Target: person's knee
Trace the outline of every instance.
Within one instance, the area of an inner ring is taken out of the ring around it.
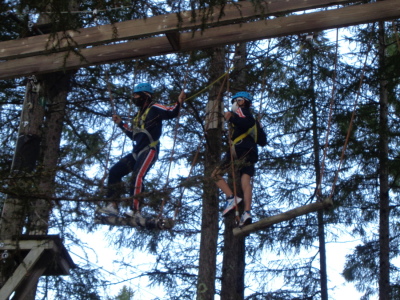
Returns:
[[[109,171],[109,176],[113,177],[118,176],[119,172],[120,174],[118,167],[115,165],[111,167]]]
[[[211,178],[216,181],[220,179],[221,177],[221,172],[220,168],[216,168],[216,170],[215,168],[211,175]]]
[[[241,176],[241,181],[243,186],[251,186],[251,180],[252,176],[248,174],[244,173],[242,173]]]

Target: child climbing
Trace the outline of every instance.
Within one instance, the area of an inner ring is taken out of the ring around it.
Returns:
[[[250,133],[251,129],[256,125],[256,121],[251,112],[250,108],[252,101],[252,97],[248,92],[242,91],[235,94],[232,98],[232,106],[231,111],[224,113],[225,120],[232,126],[232,131],[230,144],[231,146],[220,166],[215,169],[212,175],[216,181],[216,185],[226,194],[226,204],[222,215],[225,216],[243,200],[234,194],[229,186],[222,176],[225,173],[230,169],[232,163],[237,167],[240,174],[241,188],[242,186],[244,201],[244,211],[240,219],[239,226],[241,227],[250,224],[252,219],[251,213],[252,193],[252,188],[251,179],[255,173],[255,164],[258,160],[258,152],[256,140]]]
[[[123,177],[131,173],[133,174],[130,185],[130,195],[132,198],[131,211],[124,214],[131,217],[141,218],[138,195],[143,191],[143,183],[146,175],[157,159],[160,147],[159,141],[162,131],[162,121],[174,118],[178,116],[182,104],[186,98],[184,91],[181,92],[175,105],[171,106],[165,106],[154,102],[153,98],[154,90],[150,83],[140,83],[135,86],[133,95],[134,103],[139,109],[133,121],[133,126],[132,130],[117,114],[112,116],[113,121],[117,124],[134,143],[133,151],[121,159],[109,170],[108,183],[107,199],[112,200],[110,204],[103,208],[98,209],[97,212],[102,214],[115,215],[119,215],[119,209],[118,205],[122,189],[121,185]]]

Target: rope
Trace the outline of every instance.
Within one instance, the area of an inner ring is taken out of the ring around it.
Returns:
[[[237,201],[237,193],[236,176],[236,172],[235,168],[234,159],[236,154],[235,149],[235,147],[232,142],[232,137],[233,131],[231,125],[229,128],[229,135],[228,139],[229,143],[229,148],[231,164],[231,168],[233,185],[233,189],[235,208],[235,219],[238,225],[240,222],[240,218],[239,209]],[[238,48],[236,47],[235,49],[234,58],[236,57],[237,52]],[[227,89],[228,93],[230,88],[229,83],[229,79],[228,82]],[[233,70],[233,67],[229,68]],[[234,154],[235,151],[235,156]]]
[[[229,75],[229,72],[234,68],[229,68],[226,72],[219,77],[206,87],[185,100],[186,101],[193,98],[207,90],[217,82],[223,78],[224,78],[224,82],[223,82],[218,94],[218,99],[221,95],[222,91],[224,85],[227,80],[227,75]],[[187,185],[183,185],[182,189],[181,194],[176,205],[176,208],[174,212],[174,220],[176,220],[179,212],[179,210],[182,205],[182,199]],[[193,160],[187,177],[185,181],[186,182],[190,179],[192,171],[197,160],[200,151],[201,145],[200,143],[197,148],[197,150]],[[185,76],[184,85],[183,89],[185,89],[187,76],[188,76],[189,68],[187,68],[187,71]],[[175,144],[175,139],[174,141],[174,146]],[[174,132],[177,133],[177,130]],[[215,105],[217,104],[216,102]]]
[[[336,183],[338,179],[339,173],[341,170],[341,166],[344,160],[345,151],[346,151],[352,129],[353,124],[356,113],[356,108],[358,104],[358,100],[360,95],[361,88],[363,81],[369,52],[371,48],[371,45],[369,45],[369,49],[367,52],[364,63],[362,71],[360,78],[359,85],[357,92],[356,98],[353,106],[353,110],[349,126],[344,145],[343,146],[339,163],[332,186],[330,196],[332,198],[335,189]]]
[[[234,156],[233,152],[235,151],[234,146],[233,144],[232,146],[232,141],[230,137],[229,140],[230,153],[231,163],[231,168],[233,184],[233,188],[235,207],[235,219],[238,221],[240,221],[239,213],[239,209],[237,203],[237,192],[236,179],[236,175],[234,163]]]
[[[179,211],[179,210],[182,205],[182,199],[187,185],[183,184],[182,191],[175,208],[173,220],[175,221],[177,218]],[[191,173],[197,160],[200,149],[201,144],[199,144],[197,148],[197,150],[193,160],[187,177],[185,180],[186,183],[189,179],[191,175]]]
[[[335,60],[333,78],[330,106],[329,110],[328,123],[327,131],[325,139],[325,144],[323,152],[323,156],[321,164],[321,172],[319,181],[317,185],[316,196],[317,194],[317,201],[321,201],[321,187],[324,175],[325,169],[325,161],[327,156],[327,152],[329,141],[329,137],[331,129],[332,118],[333,112],[333,107],[335,99],[336,86],[337,82],[337,76],[338,54],[338,29],[336,29],[336,41],[335,56]]]
[[[219,92],[218,97],[221,97],[222,89],[225,83],[230,72],[234,67],[231,67],[223,74],[204,88],[190,97],[186,98],[185,101],[187,101],[196,97],[201,94],[207,90],[224,77],[224,81]],[[179,112],[175,128],[175,132],[172,151],[171,152],[170,162],[167,175],[167,180],[165,186],[169,185],[168,184],[170,171],[176,143],[177,137],[178,125],[179,127],[180,112]],[[174,221],[178,217],[179,209],[182,205],[182,199],[185,191],[185,187],[183,187],[182,191],[177,204],[176,203],[176,208],[174,214]],[[200,149],[200,145],[199,145],[192,163],[188,176],[185,181],[188,181],[191,175],[191,173],[197,159]],[[187,67],[184,79],[183,90],[185,90],[188,76],[189,72],[189,68]],[[162,217],[163,209],[165,205],[165,199],[164,197],[161,205],[159,217]],[[188,59],[187,66],[190,64],[190,59]],[[235,199],[236,202],[236,196]]]
[[[113,115],[117,113],[116,112],[114,100],[112,95],[111,86],[110,84],[108,71],[107,70],[105,76],[106,78],[107,88],[112,109],[112,113]]]
[[[134,71],[134,74],[132,82],[133,82],[132,86],[134,86],[136,82],[137,76],[137,72],[139,60],[136,60]],[[131,93],[131,95],[129,98],[129,105],[128,116],[130,116],[133,110],[133,93]],[[124,152],[125,144],[127,139],[127,135],[124,134],[124,139],[122,147],[121,155],[121,159],[122,157],[125,151]],[[131,119],[129,119],[130,124],[131,123]]]
[[[222,84],[217,97],[219,98],[221,96],[222,90],[224,85],[227,80],[227,75],[229,75],[229,71],[233,69],[234,68],[230,68],[230,69],[218,78],[205,88],[201,90],[201,91],[190,97],[191,98],[193,98],[199,94],[203,92],[209,88],[217,82],[223,78],[224,78],[224,82]],[[176,220],[179,212],[179,208],[183,205],[181,205],[183,196],[186,188],[186,184],[182,184],[182,191],[180,196],[176,205],[176,208],[174,214],[174,220]],[[190,179],[192,171],[197,160],[200,151],[201,145],[202,144],[199,144],[193,160],[187,177],[185,181],[186,182]],[[217,105],[217,102],[214,104]],[[207,129],[206,127],[205,132]],[[187,100],[190,98],[186,99]]]
[[[258,115],[257,118],[259,122],[261,118],[261,113],[262,109],[264,94],[266,87],[266,78],[267,64],[264,69],[263,77],[262,82],[262,86],[261,97],[259,107]]]
[[[228,74],[231,73],[229,72],[235,68],[233,67],[231,67],[223,74],[207,86],[198,92],[186,99],[185,101],[187,101],[198,96],[200,94],[201,94],[207,90],[217,82],[223,78]]]
[[[114,124],[110,139],[111,141],[109,145],[105,162],[105,165],[103,177],[101,178],[99,183],[100,185],[100,193],[102,193],[104,188],[104,182],[107,177],[108,167],[110,160],[112,144],[112,141],[115,134],[116,128],[115,124]],[[114,100],[112,94],[108,71],[106,71],[105,75],[109,97],[109,99],[111,106],[112,110],[112,114],[115,115],[116,113],[115,105]]]
[[[176,123],[175,123],[173,144],[171,152],[168,170],[166,180],[164,187],[164,188],[168,186],[169,182],[169,177],[171,169],[173,158],[175,151],[176,142],[178,133],[180,117],[181,115],[181,110],[179,110],[177,118]],[[182,91],[184,91],[186,87],[187,83],[188,73],[189,75],[190,55],[189,58],[187,62],[186,70],[183,82],[183,87]],[[161,219],[163,212],[164,206],[166,201],[164,196],[162,201],[159,216]],[[177,213],[174,214],[177,215]]]

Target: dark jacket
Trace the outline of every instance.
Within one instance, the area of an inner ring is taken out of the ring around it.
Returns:
[[[249,129],[255,125],[255,120],[249,108],[238,108],[229,120],[233,128],[233,132],[231,137],[232,141],[241,135],[246,133]],[[257,145],[254,140],[249,134],[243,139],[234,145],[235,147],[248,149],[252,148],[257,154],[258,152]]]
[[[130,129],[128,125],[121,122],[119,126],[134,143],[133,153],[138,153],[146,147],[150,145],[151,142],[158,141],[162,133],[162,121],[165,120],[174,118],[178,116],[180,108],[180,104],[178,102],[173,106],[166,106],[159,104],[152,104],[147,108],[144,111],[141,115],[137,115],[134,120],[134,128]],[[148,134],[140,130],[141,129],[147,130]],[[159,142],[154,148],[159,149]],[[148,135],[149,133],[153,140],[151,141]]]

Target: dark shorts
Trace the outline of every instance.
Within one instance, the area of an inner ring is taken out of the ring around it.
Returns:
[[[245,174],[249,175],[249,176],[253,177],[255,173],[255,164],[258,160],[258,153],[252,149],[235,147],[236,154],[236,158],[234,158],[234,164],[240,173],[240,175]],[[232,158],[229,150],[225,155],[225,156],[221,164],[219,165],[220,173],[225,173],[230,171]]]

